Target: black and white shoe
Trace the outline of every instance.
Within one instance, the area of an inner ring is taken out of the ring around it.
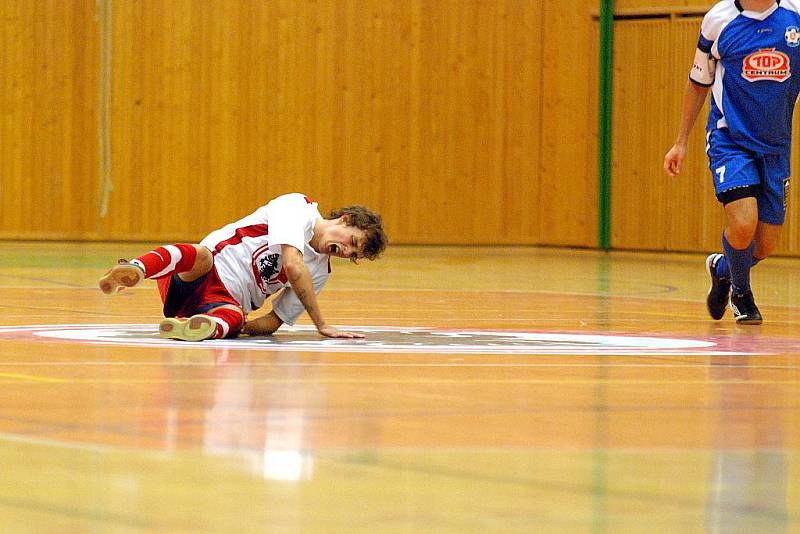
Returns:
[[[747,291],[740,293],[735,292],[731,295],[730,302],[730,306],[734,314],[737,324],[754,325],[761,324],[763,320],[761,314],[754,301],[753,295],[751,291]]]
[[[711,317],[716,320],[720,320],[724,315],[729,302],[731,289],[731,282],[729,278],[725,278],[719,277],[716,273],[716,266],[720,259],[725,255],[716,253],[708,256],[706,260],[706,269],[711,279],[711,285],[708,292],[707,299],[707,308]]]

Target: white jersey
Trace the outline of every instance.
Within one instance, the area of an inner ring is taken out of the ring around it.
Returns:
[[[292,325],[304,310],[304,306],[292,290],[283,266],[281,245],[290,245],[303,252],[304,263],[310,271],[315,292],[319,293],[330,275],[329,255],[318,253],[309,246],[316,221],[322,218],[315,202],[298,192],[277,197],[251,214],[208,235],[200,243],[212,252],[216,269],[225,287],[247,313],[260,308],[268,296],[284,289],[273,301],[273,310],[283,322]]]

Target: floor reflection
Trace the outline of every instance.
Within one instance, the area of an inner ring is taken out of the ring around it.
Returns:
[[[259,384],[254,379],[254,369],[248,361],[240,361],[234,350],[222,349],[213,352],[216,364],[214,369],[215,382],[213,400],[204,413],[202,450],[208,454],[239,459],[250,473],[271,480],[292,482],[312,479],[315,458],[307,451],[305,441],[310,423],[305,408],[308,404],[317,405],[324,402],[324,387],[317,385],[291,386],[276,384]],[[298,367],[286,366],[282,368],[290,380],[300,372]],[[278,358],[277,364],[294,357],[290,354]]]
[[[718,423],[714,432],[715,442],[711,460],[708,501],[706,509],[707,531],[715,533],[730,532],[783,532],[787,524],[788,464],[784,448],[783,409],[772,407],[783,403],[783,399],[774,397],[774,388],[767,394],[764,388],[742,385],[753,378],[747,356],[724,361],[710,367],[710,377],[721,381],[716,409]]]

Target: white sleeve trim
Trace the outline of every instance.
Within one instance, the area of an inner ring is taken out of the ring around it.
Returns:
[[[697,48],[694,61],[689,78],[696,83],[708,87],[713,85],[715,77],[717,61],[708,53],[704,52]]]

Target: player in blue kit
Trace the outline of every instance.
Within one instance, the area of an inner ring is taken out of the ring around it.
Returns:
[[[710,90],[710,111],[706,128],[706,150],[718,200],[723,204],[727,222],[722,237],[723,254],[711,254],[705,262],[711,281],[707,302],[708,311],[715,320],[721,319],[729,302],[738,324],[761,324],[762,316],[754,300],[750,285],[750,268],[774,251],[784,219],[789,182],[792,114],[800,88],[800,61],[800,0],[722,0],[704,16],[694,62],[685,91],[677,141],[664,158],[664,169],[672,177],[681,172],[689,134]]]

